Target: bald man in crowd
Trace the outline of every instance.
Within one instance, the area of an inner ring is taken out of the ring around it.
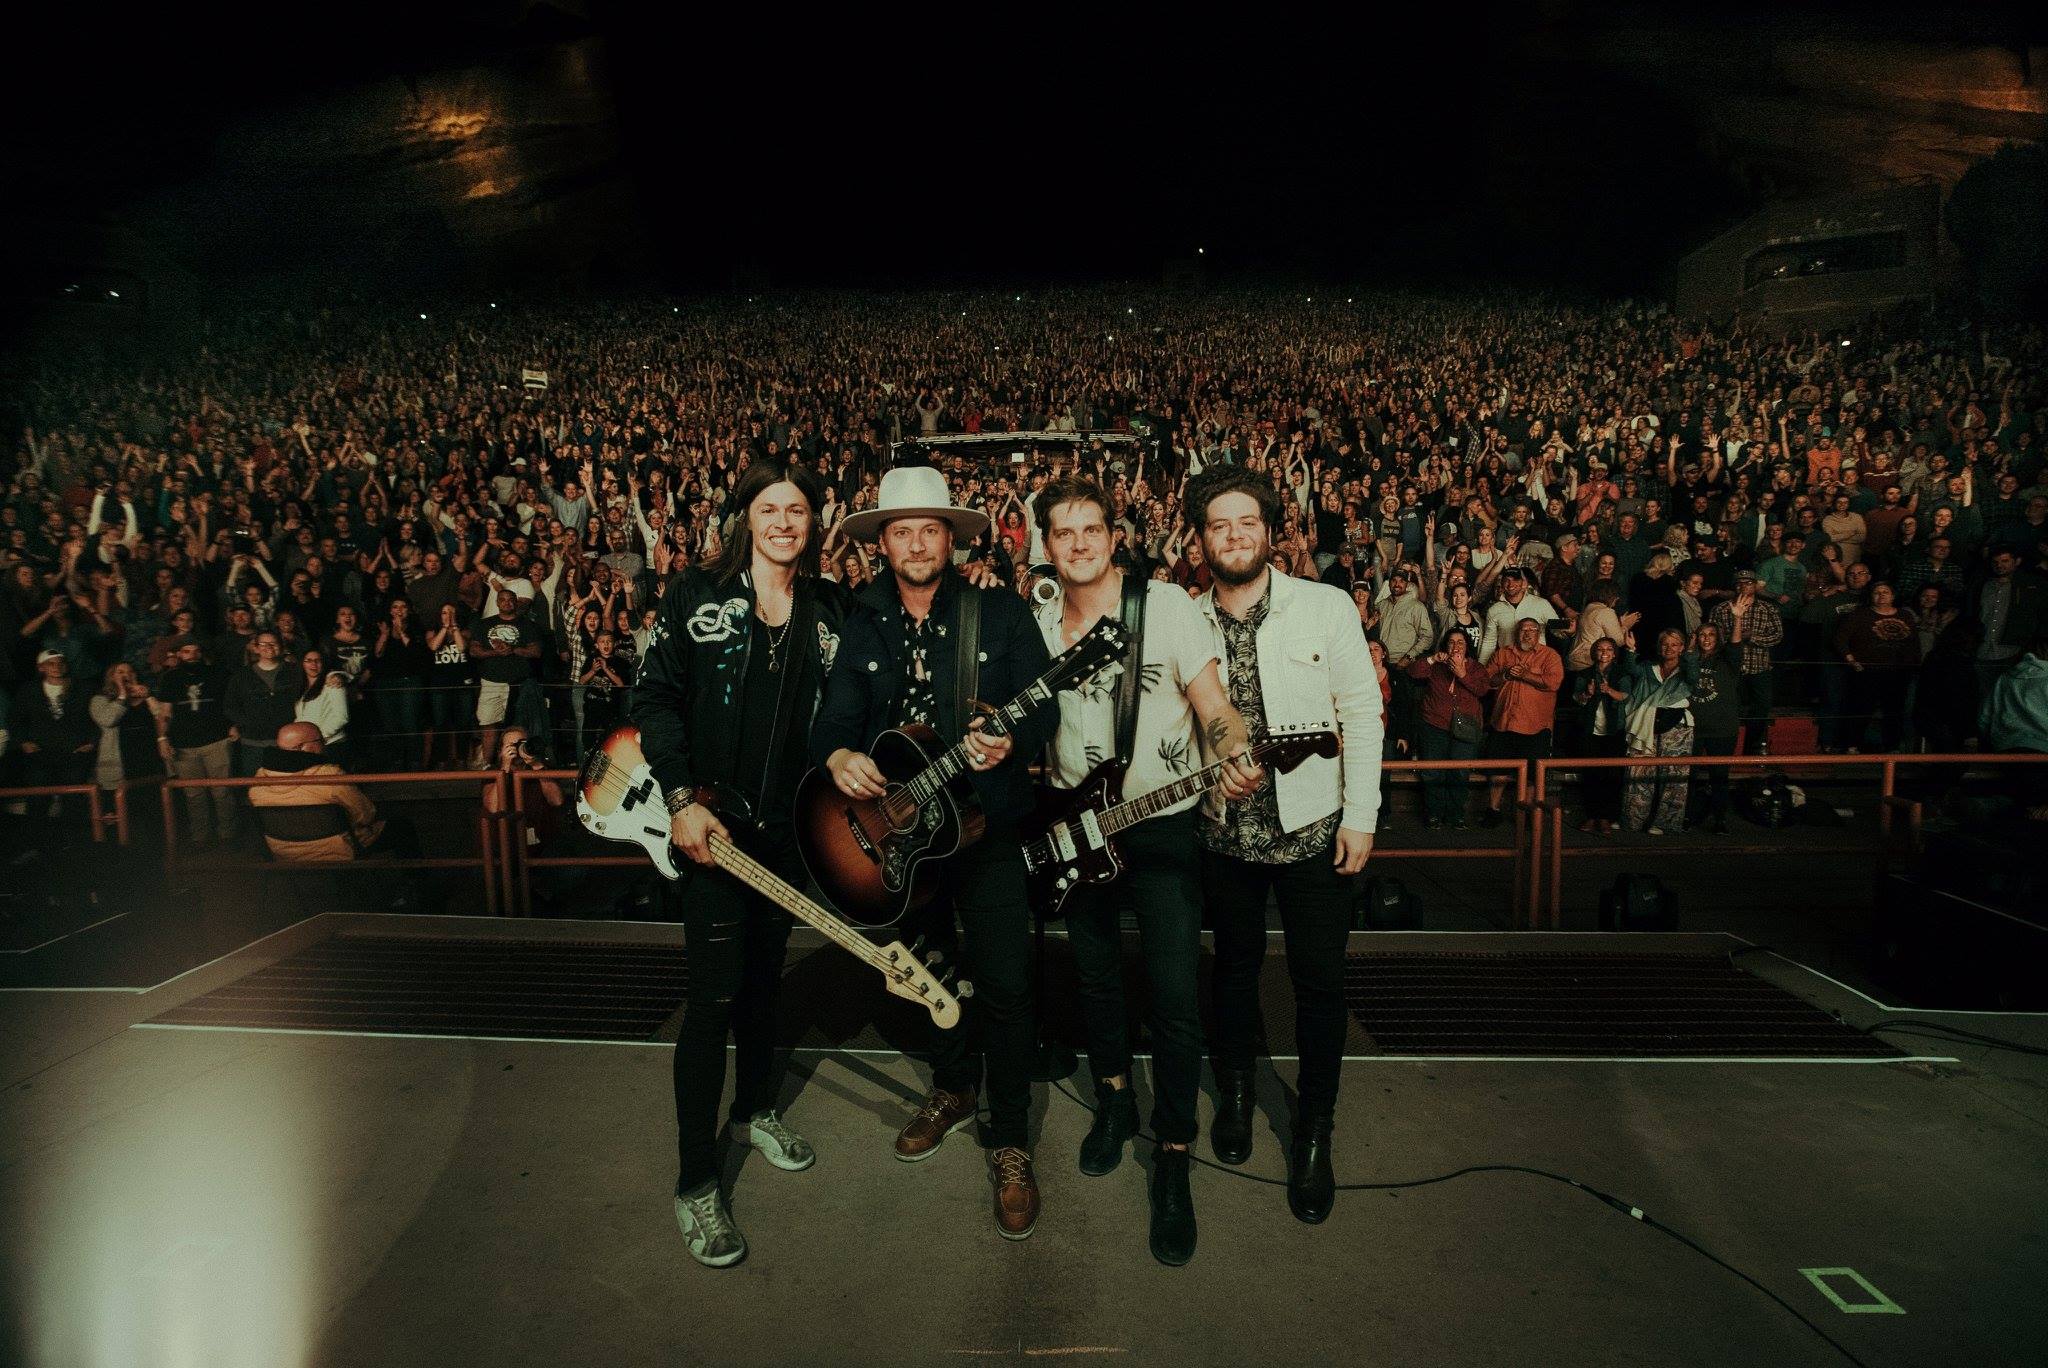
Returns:
[[[336,806],[346,814],[349,830],[340,834],[273,835],[276,830],[292,831],[288,822],[265,823],[265,842],[276,860],[298,862],[342,862],[375,855],[416,859],[421,851],[412,823],[402,816],[381,816],[375,804],[353,785],[341,781],[346,771],[324,755],[320,729],[312,723],[294,722],[281,727],[256,772],[257,779],[331,775],[336,782],[256,785],[249,789],[250,803],[257,809]]]

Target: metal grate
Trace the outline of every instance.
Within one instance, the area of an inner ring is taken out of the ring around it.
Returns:
[[[1895,1058],[1901,1053],[1875,1037],[1851,1028],[1783,989],[1735,966],[1725,956],[1670,953],[1477,952],[1388,952],[1349,954],[1344,975],[1346,1004],[1381,1053],[1596,1056]]]
[[[331,938],[156,1017],[159,1023],[342,1031],[613,1040],[649,1040],[683,1002],[687,983],[685,950],[678,945],[343,935]]]

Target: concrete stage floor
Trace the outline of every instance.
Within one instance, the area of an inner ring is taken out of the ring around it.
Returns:
[[[731,1155],[734,1211],[754,1250],[739,1268],[714,1273],[690,1262],[671,1219],[670,1051],[657,1043],[619,1045],[147,1029],[138,1022],[341,931],[674,941],[674,926],[327,914],[295,923],[164,982],[119,976],[120,962],[166,963],[144,917],[126,954],[107,946],[0,998],[8,1088],[0,1115],[0,1213],[7,1227],[4,1363],[30,1365],[589,1365],[1079,1362],[1114,1364],[1840,1364],[1850,1361],[1776,1304],[1671,1238],[1567,1186],[1516,1173],[1486,1173],[1399,1191],[1343,1193],[1325,1226],[1295,1223],[1278,1188],[1198,1168],[1199,1255],[1186,1269],[1156,1266],[1145,1246],[1147,1147],[1110,1177],[1086,1179],[1073,1166],[1088,1115],[1058,1090],[1039,1088],[1033,1126],[1045,1211],[1032,1239],[1012,1246],[992,1231],[984,1160],[968,1132],[916,1167],[894,1161],[888,1142],[925,1084],[923,1066],[896,1053],[796,1052],[783,1103],[822,1157],[801,1175]],[[1763,1283],[1871,1366],[2037,1364],[2048,1358],[2048,1078],[2039,1057],[1893,1035],[1924,1060],[1871,1064],[1358,1061],[1347,1064],[1335,1146],[1339,1182],[1393,1182],[1497,1162],[1551,1169],[1622,1197]],[[1875,1001],[1789,961],[1757,953],[1744,966],[1861,1025],[1884,1015]],[[1282,1175],[1291,1064],[1264,1068],[1254,1173]],[[1927,1013],[1918,1017],[2048,1046],[2048,1018]],[[1501,936],[1501,946],[1623,946],[1641,938]],[[1729,948],[1713,934],[1661,937],[1659,948]]]

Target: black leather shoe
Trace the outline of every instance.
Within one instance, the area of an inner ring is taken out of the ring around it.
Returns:
[[[1156,1260],[1171,1267],[1189,1263],[1195,1251],[1197,1230],[1189,1183],[1190,1159],[1186,1151],[1161,1147],[1155,1151],[1155,1162],[1150,1183],[1150,1249]]]
[[[1125,1145],[1138,1129],[1138,1118],[1133,1091],[1127,1086],[1116,1090],[1099,1087],[1094,1122],[1080,1147],[1079,1168],[1085,1176],[1103,1176],[1113,1171],[1120,1165]]]
[[[1211,1128],[1212,1148],[1217,1161],[1236,1166],[1247,1161],[1252,1151],[1253,1090],[1251,1072],[1219,1068],[1215,1071],[1218,1084],[1217,1114]]]
[[[1291,1148],[1288,1187],[1288,1202],[1294,1216],[1305,1223],[1316,1224],[1326,1219],[1333,1207],[1335,1188],[1331,1159],[1333,1121],[1328,1115],[1304,1119],[1298,1124]]]

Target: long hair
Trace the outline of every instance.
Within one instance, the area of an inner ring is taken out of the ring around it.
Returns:
[[[731,536],[711,569],[718,583],[728,583],[750,568],[753,546],[748,513],[753,502],[769,487],[784,480],[794,485],[809,506],[811,515],[809,533],[795,565],[798,576],[817,576],[824,534],[819,512],[822,501],[822,486],[814,473],[798,461],[783,456],[754,458],[739,475],[731,505],[739,513]]]

